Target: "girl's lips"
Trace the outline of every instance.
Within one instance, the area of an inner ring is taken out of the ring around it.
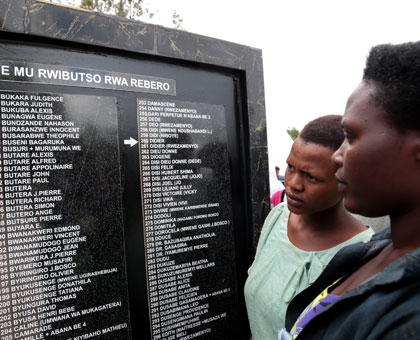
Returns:
[[[302,206],[304,202],[302,199],[294,195],[292,195],[286,192],[287,203],[293,206]]]
[[[347,185],[346,181],[341,178],[337,176],[335,176],[338,183],[338,191],[343,192],[346,190],[347,186]]]
[[[336,180],[340,183],[344,184],[348,184],[346,182],[341,176],[337,175],[337,172],[335,175]]]
[[[338,185],[337,189],[338,189],[339,192],[345,192],[347,187],[347,184],[339,182]]]

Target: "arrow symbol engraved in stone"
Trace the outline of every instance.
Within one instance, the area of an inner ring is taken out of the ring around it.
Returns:
[[[124,140],[124,144],[130,145],[130,147],[132,147],[138,143],[138,141],[131,137],[129,138],[131,139],[126,139]]]

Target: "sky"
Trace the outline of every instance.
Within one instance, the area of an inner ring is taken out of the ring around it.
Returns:
[[[236,0],[144,0],[145,5],[155,14],[152,23],[172,27],[172,14],[175,9],[183,20],[183,27],[190,32],[261,49],[263,56],[267,124],[270,170],[277,164],[284,174],[285,164],[292,142],[285,130],[289,127],[295,127],[300,130],[307,122],[317,117],[328,114],[343,114],[348,96],[360,81],[366,56],[371,46],[383,43],[397,43],[420,40],[420,26],[418,16],[420,12],[420,0]]]

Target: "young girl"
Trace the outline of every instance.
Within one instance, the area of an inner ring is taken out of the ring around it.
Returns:
[[[253,340],[276,339],[279,326],[283,327],[287,305],[294,296],[315,280],[333,256],[341,247],[356,242],[370,239],[374,232],[360,223],[343,208],[342,194],[338,192],[338,184],[334,174],[338,168],[331,162],[331,155],[337,150],[344,138],[341,126],[341,116],[331,115],[313,120],[305,126],[294,143],[287,160],[288,167],[285,176],[286,202],[275,207],[270,213],[265,222],[258,245],[254,262],[248,272],[249,275],[245,287],[245,296]]]
[[[286,326],[297,340],[340,339],[367,340],[420,339],[420,94],[420,42],[397,45],[381,45],[373,48],[368,58],[362,82],[350,96],[342,121],[346,140],[332,158],[338,168],[336,175],[340,190],[344,195],[344,205],[349,211],[371,217],[390,214],[391,227],[376,235],[366,244],[356,244],[345,248],[336,255],[315,283],[296,297],[288,308]]]

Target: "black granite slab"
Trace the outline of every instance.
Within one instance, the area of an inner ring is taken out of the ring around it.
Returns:
[[[56,310],[69,317],[47,322],[36,334],[53,339],[91,335],[106,339],[186,338],[223,339],[247,338],[249,334],[242,291],[259,233],[268,209],[268,164],[262,58],[260,50],[190,33],[32,0],[0,0],[0,92],[19,94],[59,94],[65,103],[54,106],[54,112],[63,112],[63,119],[72,122],[80,137],[65,139],[71,150],[42,155],[39,159],[72,165],[72,169],[62,169],[43,176],[48,182],[34,184],[33,191],[61,189],[60,199],[45,216],[62,215],[55,221],[45,221],[41,229],[80,225],[80,235],[86,236],[77,249],[63,257],[64,264],[75,265],[74,274],[58,269],[66,283],[73,274],[81,280],[96,272],[88,283],[74,283],[76,298],[58,302]],[[1,121],[18,131],[19,124],[27,128],[37,120],[50,132],[43,118],[5,117]],[[29,180],[38,179],[30,163]],[[163,103],[168,103],[183,111],[169,110]],[[25,107],[20,104],[6,104],[2,107]],[[5,261],[0,267],[10,271],[10,267]],[[150,323],[150,328],[141,327],[144,322]],[[146,110],[141,108],[141,102],[148,104]],[[164,115],[173,112],[182,116]],[[76,315],[83,310],[87,316]],[[55,287],[56,294],[65,296]],[[52,238],[60,233],[53,230]],[[41,213],[38,205],[34,212]]]

